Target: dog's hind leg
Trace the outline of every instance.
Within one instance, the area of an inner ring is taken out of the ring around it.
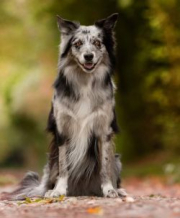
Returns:
[[[50,190],[46,192],[45,197],[58,197],[62,195],[67,195],[68,178],[67,161],[67,147],[66,143],[63,145],[59,146],[59,177],[58,175],[57,180],[55,186],[53,190]]]

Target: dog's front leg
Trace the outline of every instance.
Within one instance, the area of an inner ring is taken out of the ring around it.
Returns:
[[[111,140],[108,139],[110,138],[105,136],[100,139],[100,142],[101,166],[100,174],[101,178],[101,186],[104,198],[105,197],[109,197],[113,198],[118,197],[118,193],[117,192],[113,186],[112,181],[112,162],[113,152],[113,148]]]
[[[50,191],[46,192],[45,197],[58,197],[62,195],[67,195],[68,182],[68,178],[67,161],[67,145],[65,144],[60,146],[59,147],[59,176],[57,178],[56,184],[53,190],[48,190]]]

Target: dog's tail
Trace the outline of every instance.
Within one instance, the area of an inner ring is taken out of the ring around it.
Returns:
[[[40,182],[39,177],[37,173],[33,172],[28,172],[20,183],[18,188],[14,191],[10,193],[5,192],[1,194],[0,199],[1,200],[23,200],[27,198],[28,197],[43,197],[45,193],[47,190],[47,173],[46,175],[44,171],[44,174],[41,181]]]

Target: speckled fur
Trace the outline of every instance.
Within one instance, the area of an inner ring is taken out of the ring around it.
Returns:
[[[115,62],[114,51],[114,44],[115,46],[113,31],[117,18],[117,13],[105,19],[97,21],[94,26],[81,26],[80,23],[68,21],[58,17],[58,23],[61,33],[60,55],[58,67],[58,75],[54,84],[54,95],[52,101],[52,107],[49,116],[47,129],[53,136],[53,140],[51,145],[48,163],[45,168],[44,175],[42,181],[38,182],[36,175],[32,173],[23,180],[29,182],[22,182],[20,188],[14,192],[14,199],[19,199],[25,196],[32,197],[37,196],[56,197],[63,194],[68,196],[87,195],[92,195],[110,197],[117,197],[120,180],[121,163],[118,155],[115,155],[112,137],[118,130],[116,121],[114,96],[115,86],[112,79],[112,75]],[[83,67],[86,62],[84,55],[89,54],[93,54],[93,69],[88,70]],[[77,48],[76,43],[80,40],[82,45]],[[95,40],[100,41],[100,46],[95,45]]]

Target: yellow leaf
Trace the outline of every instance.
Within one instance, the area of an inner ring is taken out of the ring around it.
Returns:
[[[34,203],[38,203],[43,201],[45,199],[39,198],[36,199],[32,202]]]
[[[26,196],[25,203],[32,203],[31,199],[27,197]]]
[[[62,194],[59,198],[59,201],[63,201],[65,196],[63,195]]]

